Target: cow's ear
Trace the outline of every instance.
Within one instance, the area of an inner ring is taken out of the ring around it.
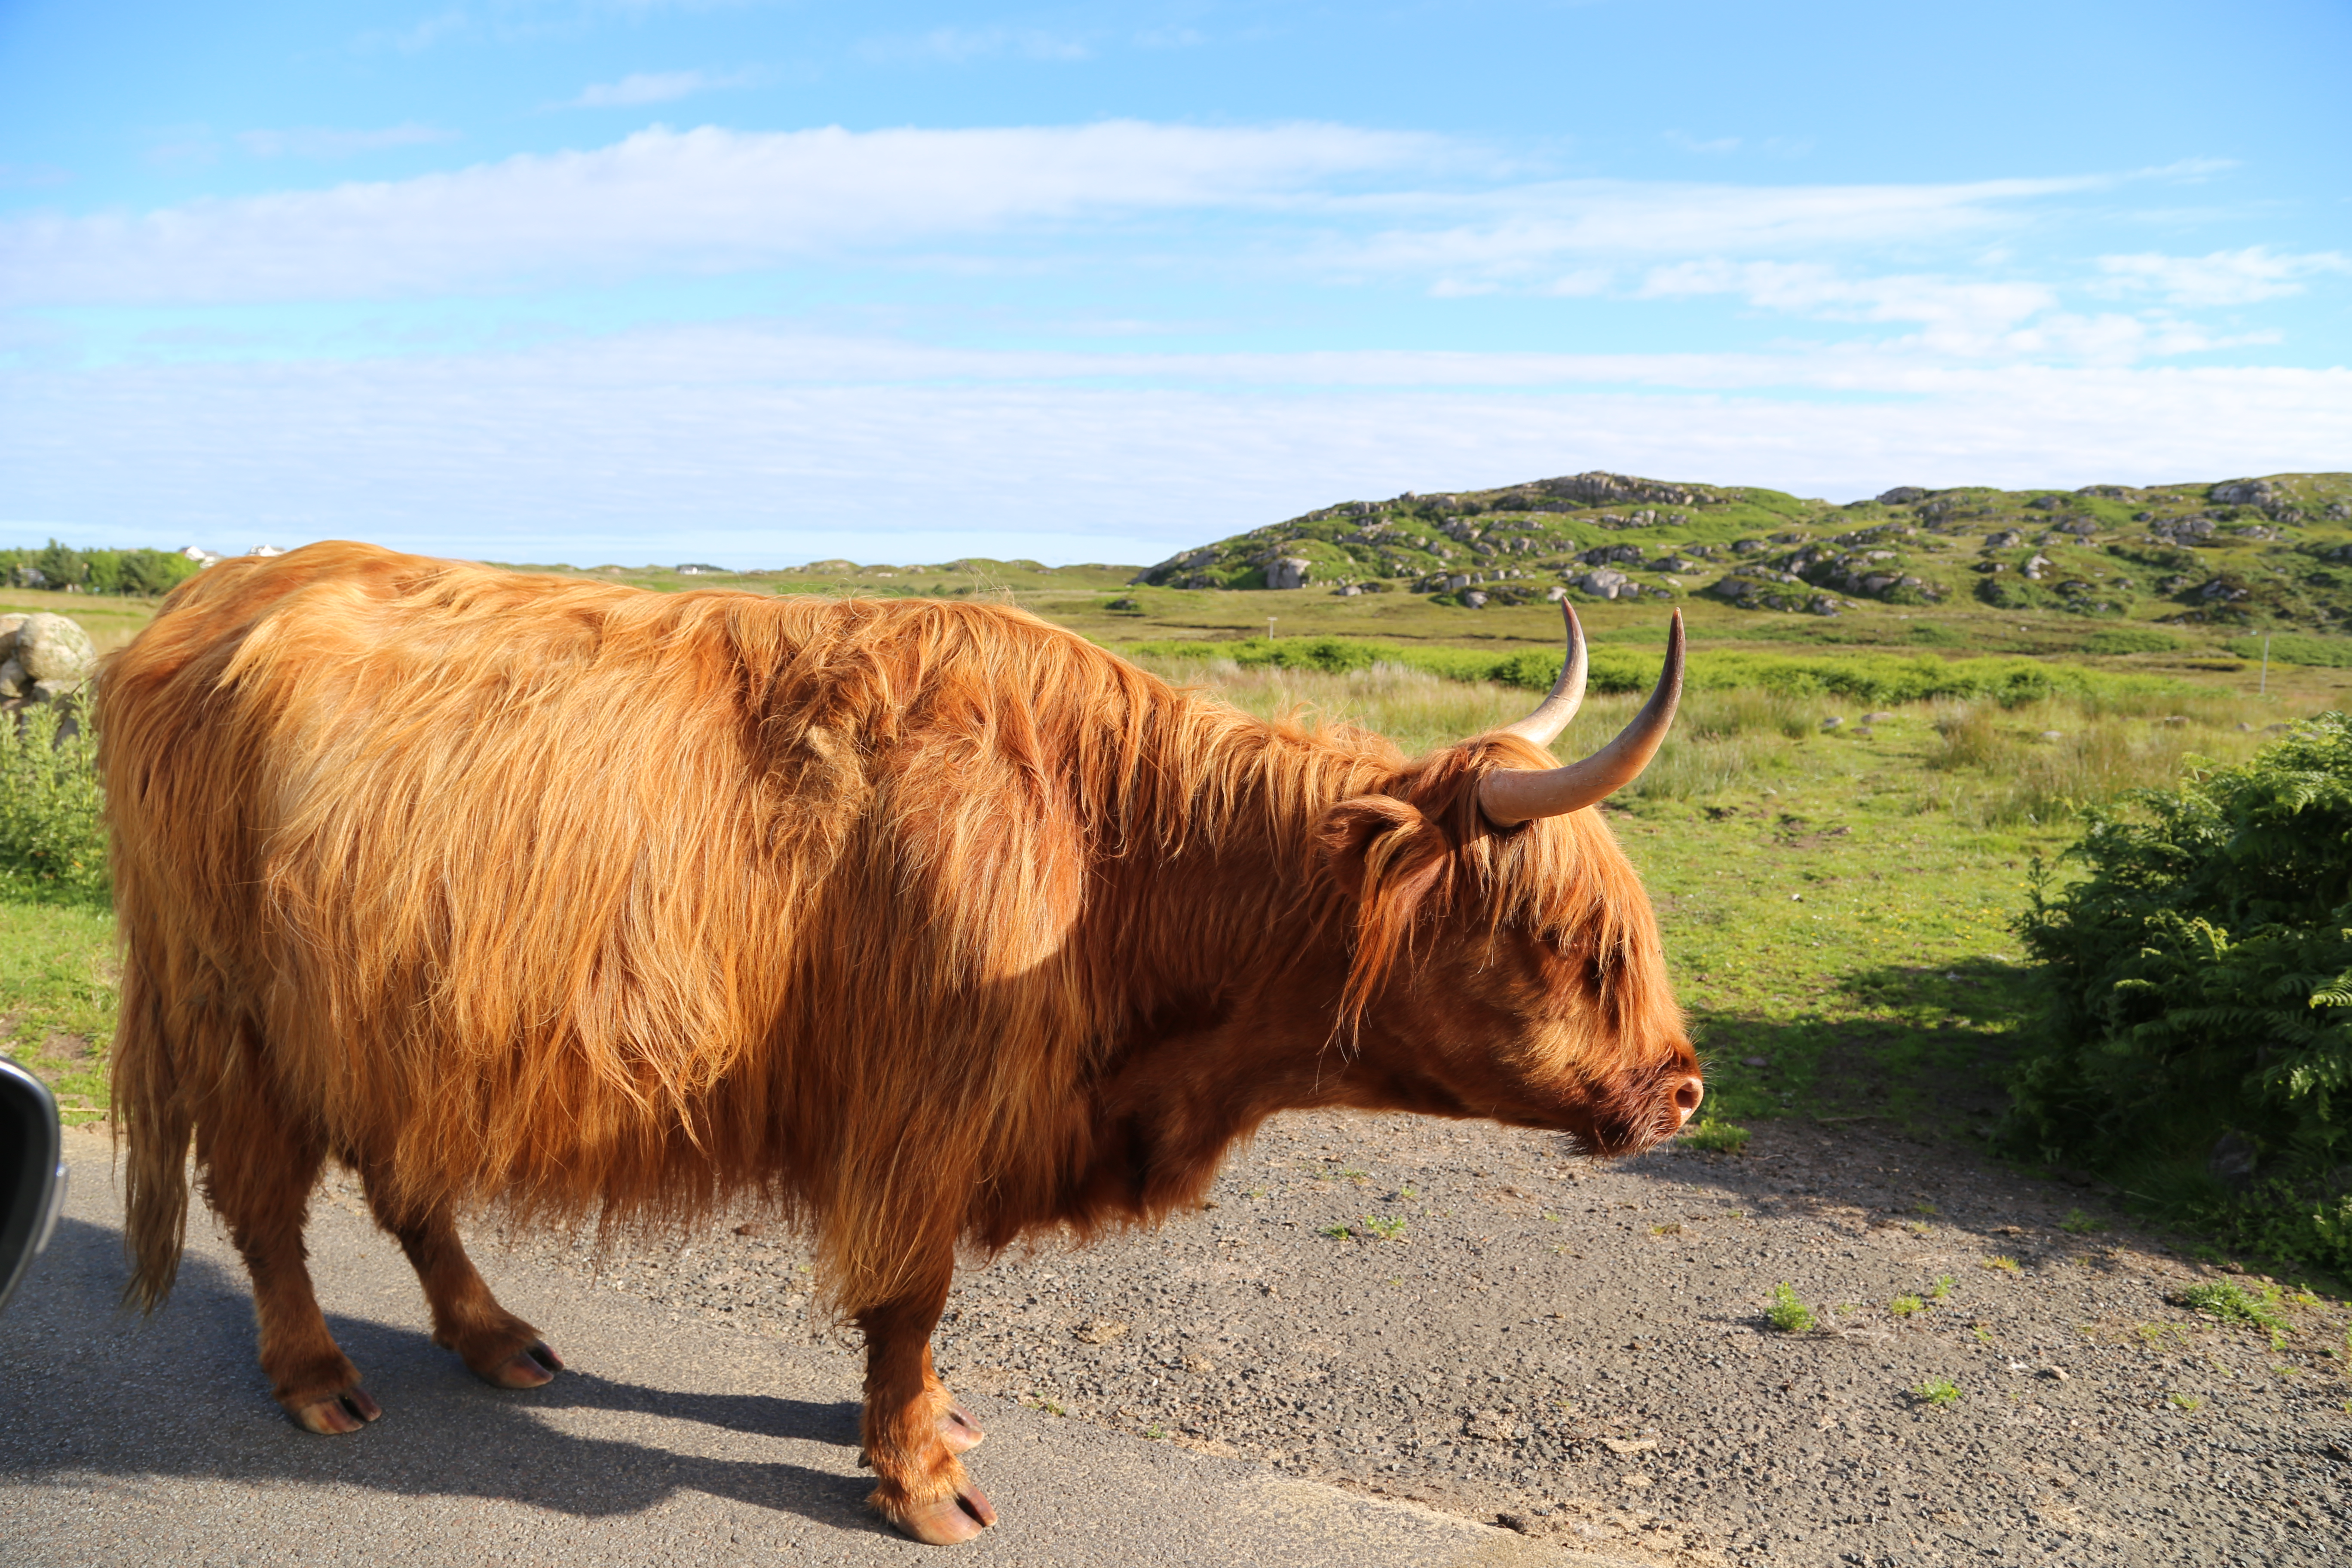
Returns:
[[[1366,795],[1345,801],[1328,811],[1316,828],[1317,850],[1334,886],[1351,899],[1361,900],[1368,886],[1398,859],[1400,851],[1419,836],[1434,832],[1433,826],[1415,805],[1384,795]]]

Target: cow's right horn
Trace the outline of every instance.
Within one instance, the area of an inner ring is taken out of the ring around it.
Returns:
[[[1640,774],[1664,742],[1678,703],[1685,665],[1685,632],[1679,610],[1674,613],[1664,668],[1648,702],[1625,729],[1601,750],[1577,763],[1548,770],[1498,770],[1488,774],[1480,787],[1479,805],[1487,820],[1501,827],[1591,806]],[[1581,639],[1571,611],[1571,664],[1577,666],[1577,688],[1582,687]],[[1545,714],[1569,685],[1566,669],[1561,681],[1529,721]]]

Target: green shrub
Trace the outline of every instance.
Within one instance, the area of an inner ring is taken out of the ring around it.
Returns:
[[[18,890],[103,900],[108,889],[101,792],[95,765],[95,741],[87,725],[79,723],[60,737],[65,713],[58,705],[36,705],[15,716],[0,713],[0,879]]]
[[[2352,668],[2352,638],[2327,637],[2289,634],[2269,637],[2269,658],[2275,662],[2323,668]],[[2261,659],[2264,651],[2264,638],[2255,636],[2232,638],[2224,645],[2229,652],[2249,659]]]
[[[2044,979],[2044,1026],[2016,1068],[2004,1136],[2020,1153],[2132,1173],[2122,1184],[2187,1210],[2247,1245],[2341,1270],[2352,1267],[2352,1201],[2339,1171],[2352,1157],[2352,721],[2328,712],[2241,766],[2193,776],[2178,789],[2135,792],[2142,821],[2092,813],[2092,826],[2068,853],[2089,875],[2059,891],[2040,877],[2020,930]],[[2234,1194],[2203,1174],[2209,1153],[2222,1132],[2233,1133],[2255,1151],[2261,1184]]]

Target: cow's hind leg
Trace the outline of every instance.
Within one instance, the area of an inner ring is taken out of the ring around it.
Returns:
[[[478,1376],[499,1388],[524,1389],[545,1385],[563,1363],[533,1326],[500,1307],[466,1254],[446,1202],[413,1208],[398,1203],[379,1173],[372,1173],[364,1179],[370,1205],[379,1224],[397,1239],[417,1274],[431,1310],[434,1342],[455,1352]]]
[[[309,1201],[325,1155],[316,1138],[296,1131],[257,1094],[223,1096],[215,1112],[199,1121],[196,1151],[205,1198],[226,1224],[252,1279],[261,1366],[271,1381],[273,1396],[298,1424],[319,1434],[349,1433],[379,1417],[382,1410],[360,1386],[360,1373],[333,1341],[319,1307],[308,1268],[303,1235]]]
[[[929,1543],[948,1544],[969,1540],[996,1519],[987,1497],[971,1480],[957,1455],[980,1442],[980,1429],[956,1404],[933,1373],[929,1342],[945,1304],[952,1264],[931,1285],[859,1311],[855,1318],[866,1341],[868,1365],[863,1421],[864,1448],[879,1481],[868,1502],[906,1533]]]

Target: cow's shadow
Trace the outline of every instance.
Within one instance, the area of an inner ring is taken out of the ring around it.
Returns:
[[[421,1332],[366,1319],[331,1315],[331,1328],[387,1412],[362,1433],[326,1439],[294,1428],[270,1399],[254,1357],[252,1307],[243,1279],[206,1258],[188,1255],[168,1307],[145,1321],[116,1306],[125,1272],[119,1230],[67,1219],[0,1325],[1,1472],[29,1483],[102,1473],[354,1486],[418,1497],[437,1495],[517,1502],[584,1518],[642,1513],[680,1491],[700,1491],[852,1531],[887,1531],[862,1505],[872,1480],[855,1473],[860,1412],[856,1403],[677,1390],[569,1371],[543,1389],[517,1394],[487,1387]],[[825,1444],[838,1454],[839,1469],[697,1454],[690,1432],[666,1446],[659,1423],[693,1424],[782,1444]],[[579,1436],[553,1412],[608,1412],[651,1434],[638,1438]]]

